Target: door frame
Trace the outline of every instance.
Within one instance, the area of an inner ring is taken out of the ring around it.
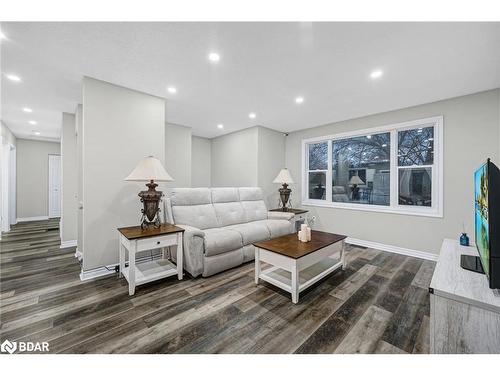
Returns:
[[[47,184],[48,200],[48,217],[50,218],[54,218],[61,217],[61,211],[62,207],[61,196],[62,198],[61,191],[62,180],[61,178],[62,168],[61,163],[62,159],[60,154],[48,154],[48,172],[47,170],[48,176]],[[59,206],[59,215],[57,216],[52,215],[51,204],[52,201],[51,196],[51,157],[58,157],[59,159],[59,163],[60,167],[59,172],[59,201],[60,199]]]
[[[10,225],[13,225],[17,223],[17,200],[16,202],[17,193],[17,150],[15,146],[11,145],[10,150],[10,156],[9,191],[9,217]]]
[[[9,186],[10,144],[3,144],[3,139],[4,138],[0,137],[0,210],[1,208],[0,217],[0,232],[6,232],[10,231],[9,216],[9,193],[8,195]],[[1,239],[1,233],[0,236]]]

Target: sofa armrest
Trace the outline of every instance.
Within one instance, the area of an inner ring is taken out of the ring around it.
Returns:
[[[205,233],[198,228],[187,225],[175,225],[179,227],[185,229],[183,236],[183,259],[184,269],[194,277],[201,275],[203,271],[204,242]],[[171,256],[175,259],[175,252],[172,252]]]
[[[287,212],[272,211],[268,211],[268,219],[279,220],[286,220],[291,221],[294,217],[295,216],[293,213]]]
[[[184,234],[185,238],[187,236],[196,236],[204,238],[205,237],[205,233],[200,229],[192,226],[176,224],[176,226],[184,229],[185,230]]]

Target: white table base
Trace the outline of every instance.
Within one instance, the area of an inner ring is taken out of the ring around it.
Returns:
[[[259,278],[292,294],[292,303],[298,303],[299,297],[299,293],[336,270],[340,268],[345,269],[345,243],[343,240],[304,256],[300,258],[296,259],[264,249],[255,247],[255,283],[259,284]],[[264,262],[272,265],[272,267],[262,271],[260,262]]]
[[[124,276],[129,285],[129,296],[134,295],[136,286],[170,276],[177,275],[178,279],[182,281],[183,275],[183,232],[162,235],[133,240],[129,240],[120,233],[119,238],[119,247],[120,277]],[[156,249],[162,249],[162,258],[142,263],[136,263],[136,255],[140,252],[153,250]],[[170,246],[176,246],[177,250],[176,265],[167,259],[165,248]],[[129,266],[125,267],[126,252],[128,252],[129,262]]]

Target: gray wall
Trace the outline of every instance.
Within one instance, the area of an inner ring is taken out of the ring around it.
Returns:
[[[191,187],[211,187],[211,139],[193,136],[191,146]]]
[[[78,174],[77,161],[77,147],[75,123],[75,114],[63,113],[62,118],[61,145],[61,162],[62,166],[61,185],[61,212],[60,233],[62,242],[77,241],[77,192],[78,188],[77,181]]]
[[[272,182],[281,169],[285,167],[285,138],[283,133],[260,126],[250,128],[211,139],[211,181],[213,187],[234,186],[260,186],[263,190],[266,202],[270,209],[277,207],[279,197],[278,190],[280,186]]]
[[[279,194],[278,190],[281,186],[272,182],[277,176],[281,169],[285,167],[285,137],[283,133],[263,127],[258,126],[258,153],[257,151],[258,160],[257,186],[263,189],[266,202],[269,208],[278,208]],[[295,201],[291,203],[299,203]]]
[[[225,187],[258,186],[258,161],[257,157],[258,147],[258,127],[253,127],[244,130],[218,137],[212,139],[211,160],[212,181],[212,186],[217,187]]]
[[[346,121],[326,125],[292,133],[287,137],[286,148],[286,160],[293,177],[298,181],[301,177],[301,139],[379,126],[439,115],[444,115],[444,218],[423,217],[332,208],[307,207],[311,213],[318,217],[316,228],[345,234],[355,238],[438,254],[443,238],[458,238],[464,221],[468,232],[473,238],[473,171],[488,157],[499,161],[499,89],[476,94]],[[297,183],[296,189],[299,194],[301,186]]]
[[[87,270],[118,263],[118,227],[134,225],[139,224],[141,206],[137,195],[139,191],[146,189],[143,182],[127,182],[123,179],[133,170],[142,158],[152,154],[164,164],[165,152],[165,103],[164,99],[153,96],[86,77],[83,82],[83,224],[84,247],[83,252],[83,270]],[[160,183],[159,190],[165,187]]]
[[[16,155],[17,183],[16,195],[17,203],[17,217],[22,218],[31,217],[48,216],[48,155],[53,154],[60,155],[60,143],[43,141],[38,141],[22,139],[17,139]]]
[[[191,128],[179,125],[166,123],[165,126],[165,163],[164,165],[167,172],[173,177],[175,181],[167,183],[168,187],[191,187],[191,143],[192,135]]]

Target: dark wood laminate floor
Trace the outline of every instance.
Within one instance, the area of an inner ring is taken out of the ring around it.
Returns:
[[[348,269],[337,272],[301,294],[298,305],[292,304],[288,294],[267,284],[256,286],[253,280],[253,263],[207,278],[187,278],[180,282],[172,278],[139,287],[135,295],[129,298],[126,282],[113,276],[81,283],[78,276],[80,268],[74,256],[74,249],[59,249],[59,234],[57,220],[17,224],[0,241],[0,340],[46,341],[50,342],[50,352],[77,353],[429,353],[429,301],[428,288],[435,263],[401,255],[350,246],[347,256]]]

